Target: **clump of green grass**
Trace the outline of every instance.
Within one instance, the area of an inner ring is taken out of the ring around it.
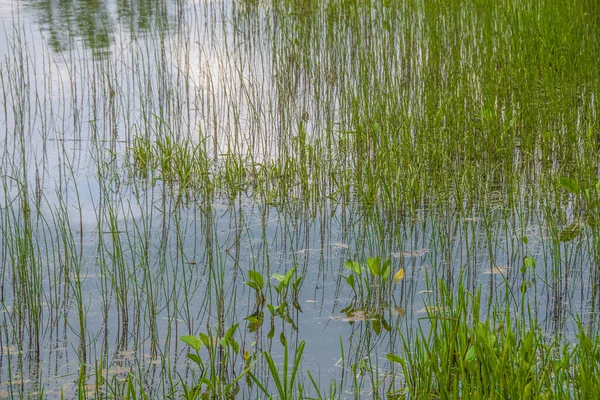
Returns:
[[[191,190],[205,194],[210,195],[213,186],[211,178],[211,171],[212,165],[205,148],[204,143],[195,143],[188,138],[178,141],[167,134],[153,142],[148,136],[136,135],[129,150],[131,158],[134,176],[150,179],[154,182],[160,180],[169,185],[176,185],[180,192],[184,193]]]
[[[548,338],[535,319],[527,321],[519,320],[509,308],[499,312],[494,311],[484,320],[480,319],[481,292],[470,293],[459,283],[457,293],[453,293],[440,281],[440,301],[429,307],[426,321],[429,326],[421,328],[413,340],[403,339],[403,350],[399,353],[390,353],[386,356],[393,364],[401,367],[401,386],[390,390],[390,394],[397,398],[518,398],[596,398],[599,394],[598,362],[600,355],[600,338],[590,334],[578,319],[576,340],[572,345],[557,338]]]

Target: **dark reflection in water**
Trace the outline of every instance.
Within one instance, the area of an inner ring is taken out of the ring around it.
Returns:
[[[145,0],[141,1],[55,0],[32,1],[23,9],[33,11],[34,16],[41,28],[47,35],[47,40],[52,50],[56,52],[61,52],[71,48],[73,40],[80,40],[97,56],[110,53],[110,47],[115,41],[116,36],[125,31],[136,35],[156,31],[169,30],[169,10],[181,10],[180,1]]]

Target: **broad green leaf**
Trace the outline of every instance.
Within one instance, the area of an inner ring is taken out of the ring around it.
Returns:
[[[349,286],[351,286],[354,290],[354,275],[349,275],[349,276],[345,278],[345,279]]]
[[[204,365],[200,357],[196,354],[192,353],[188,353],[187,356],[189,359],[196,363],[196,364],[202,368],[203,368]]]
[[[236,354],[240,352],[240,349],[239,344],[236,340],[232,339],[231,339],[229,344],[230,344]]]
[[[362,272],[362,268],[358,262],[347,260],[344,265],[345,267],[346,268],[355,273],[360,275]]]
[[[232,338],[239,325],[239,324],[236,323],[227,330],[225,334],[225,337],[230,338]]]
[[[203,333],[199,333],[199,336],[202,342],[207,348],[211,348],[212,346],[211,340],[209,336]]]
[[[261,287],[259,287],[257,283],[253,281],[245,281],[244,284],[259,292],[261,291]]]
[[[561,186],[566,190],[570,192],[570,193],[577,194],[579,191],[579,187],[578,183],[574,180],[570,179],[571,178],[562,177],[559,181]]]
[[[282,302],[277,308],[278,315],[282,317],[283,319],[287,314],[287,302]]]
[[[200,339],[196,336],[191,335],[188,335],[180,337],[180,340],[187,344],[191,347],[197,351],[199,351],[201,347],[202,343]]]
[[[394,281],[397,282],[403,280],[405,276],[405,270],[402,268],[400,268],[394,275]]]
[[[375,318],[372,322],[373,331],[378,335],[382,334],[381,333],[381,322],[379,318]]]
[[[384,263],[383,265],[381,274],[383,281],[387,281],[389,279],[391,267],[390,268],[391,261],[388,257]]]
[[[264,286],[264,279],[263,277],[258,271],[254,270],[250,270],[248,273],[249,279],[253,282],[258,286],[260,290],[262,290]]]
[[[373,276],[379,276],[380,274],[380,258],[378,257],[375,258],[371,257],[367,260],[367,265],[370,271]]]
[[[296,270],[296,267],[294,267],[286,273],[284,277],[283,283],[287,286],[289,283]]]
[[[524,266],[531,268],[535,267],[536,263],[534,258],[530,256],[528,256],[523,259],[524,263]]]
[[[285,278],[285,276],[278,273],[274,273],[272,276],[272,278],[276,279],[279,282],[283,282]]]
[[[476,360],[476,353],[475,348],[474,346],[470,346],[465,356],[465,361],[468,363],[472,362]]]

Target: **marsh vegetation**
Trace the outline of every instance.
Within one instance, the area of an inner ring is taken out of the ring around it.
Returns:
[[[599,172],[600,6],[596,1],[370,0],[178,0],[133,2],[68,0],[0,3],[0,398],[190,399],[211,398],[595,398],[598,394],[600,343],[597,336],[600,293],[600,176]]]

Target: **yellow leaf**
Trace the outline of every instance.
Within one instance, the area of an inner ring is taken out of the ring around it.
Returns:
[[[402,268],[400,268],[394,275],[394,281],[397,282],[403,279],[404,279],[405,273],[404,269]]]

